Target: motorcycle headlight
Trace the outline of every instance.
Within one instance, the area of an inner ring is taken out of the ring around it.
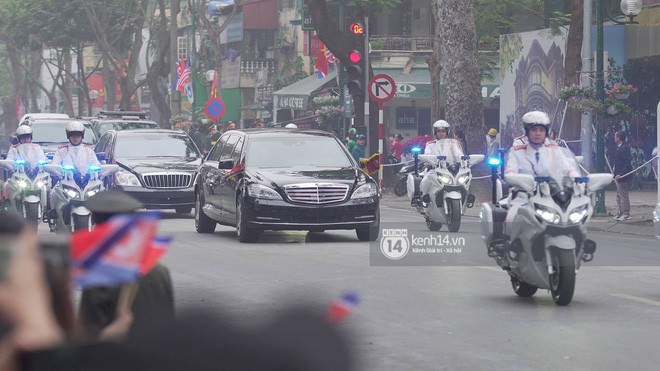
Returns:
[[[46,186],[46,182],[42,180],[40,180],[36,182],[37,189],[38,188],[44,188]]]
[[[588,205],[584,205],[582,206],[577,208],[571,211],[568,218],[570,223],[575,224],[580,222],[587,216],[588,210]]]
[[[561,221],[561,217],[556,211],[552,210],[540,205],[536,204],[535,207],[536,211],[535,212],[540,218],[549,223],[554,224],[559,224]]]
[[[282,200],[281,195],[273,189],[269,187],[263,185],[257,184],[248,184],[248,195],[255,198],[264,199],[278,200]]]
[[[78,191],[70,187],[64,186],[63,189],[65,193],[66,194],[71,198],[78,198],[80,194]]]
[[[18,180],[17,179],[16,184],[19,189],[23,189],[28,188],[29,184],[26,181],[22,180]]]
[[[438,179],[440,183],[449,184],[453,183],[452,182],[452,178],[444,174],[438,174]]]
[[[377,196],[378,192],[377,186],[373,183],[367,183],[357,188],[353,193],[351,197],[351,199],[356,199],[367,198]]]
[[[467,184],[467,183],[470,179],[470,175],[468,174],[464,174],[460,176],[457,179],[458,184],[463,185]]]
[[[660,222],[660,210],[656,209],[653,213],[655,223],[656,222]]]
[[[125,170],[119,170],[116,174],[116,181],[118,185],[123,186],[141,186],[140,182],[136,175],[132,173]]]
[[[93,188],[87,191],[86,194],[87,197],[90,197],[101,191],[101,187],[99,186],[94,188]]]

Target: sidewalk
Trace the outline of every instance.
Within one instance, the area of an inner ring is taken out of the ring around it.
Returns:
[[[653,211],[657,202],[657,190],[630,191],[631,215],[631,219],[627,221],[617,222],[612,219],[618,211],[616,203],[616,191],[605,191],[606,216],[593,216],[588,227],[591,230],[608,232],[648,236],[655,236],[655,232],[653,222]],[[407,196],[399,197],[395,196],[390,189],[385,189],[381,201],[381,205],[394,208],[403,209],[411,209],[410,202]],[[481,203],[486,202],[490,202],[490,198],[486,199],[475,194],[476,198],[475,206],[470,209],[466,209],[464,216],[478,218],[479,211]]]

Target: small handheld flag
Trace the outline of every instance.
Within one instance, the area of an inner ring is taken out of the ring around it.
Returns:
[[[357,294],[353,292],[349,292],[344,294],[337,300],[332,303],[328,308],[326,312],[326,318],[329,323],[333,324],[337,324],[342,322],[352,314],[352,312],[357,306],[359,302],[359,299]]]

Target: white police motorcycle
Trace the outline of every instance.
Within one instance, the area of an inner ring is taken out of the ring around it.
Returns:
[[[99,192],[104,191],[106,187],[103,181],[105,177],[115,173],[119,170],[119,165],[90,165],[86,175],[82,176],[73,165],[66,164],[62,165],[46,165],[45,170],[49,173],[57,177],[59,181],[54,187],[54,195],[52,201],[52,207],[57,213],[57,217],[49,216],[44,217],[44,222],[48,223],[51,231],[60,231],[67,230],[74,231],[84,229],[90,230],[92,228],[91,213],[84,205],[85,200]]]
[[[12,172],[12,176],[6,180],[14,197],[9,207],[13,208],[23,215],[24,219],[35,226],[42,217],[44,209],[47,204],[47,199],[50,186],[50,176],[45,172],[43,167],[49,161],[39,161],[38,166],[31,170],[25,160],[0,160],[0,167],[4,168]]]
[[[519,207],[516,216],[507,225],[508,237],[503,234],[504,223],[508,209],[508,199],[501,200],[501,193],[499,179],[495,182],[493,196],[495,205],[487,203],[482,204],[480,215],[481,235],[487,246],[488,255],[494,258],[497,264],[509,273],[513,290],[520,297],[530,297],[535,294],[538,288],[550,290],[554,302],[558,305],[568,305],[572,299],[576,280],[576,272],[583,262],[590,262],[596,249],[596,243],[587,238],[587,226],[593,212],[592,194],[611,183],[613,178],[612,174],[591,174],[585,177],[566,177],[559,173],[557,168],[557,172],[547,177],[537,177],[527,174],[504,174],[504,181],[519,192],[524,192],[528,197],[528,203]],[[571,152],[566,150],[567,161],[577,161]],[[498,166],[498,162],[489,160],[489,164]]]
[[[456,232],[460,229],[461,217],[466,208],[474,205],[475,197],[468,192],[472,178],[471,167],[484,160],[485,155],[476,155],[462,156],[459,163],[448,163],[446,156],[420,155],[421,149],[417,148],[413,150],[416,167],[418,161],[430,165],[431,169],[421,176],[417,173],[408,175],[408,195],[411,200],[411,205],[421,214],[425,217],[427,228],[432,231],[439,231],[444,223],[450,232]]]

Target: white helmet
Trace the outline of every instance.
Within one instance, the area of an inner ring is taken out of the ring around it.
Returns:
[[[539,111],[531,111],[526,113],[522,118],[524,128],[526,133],[532,126],[540,125],[546,127],[546,133],[549,132],[551,123],[549,117],[545,112]]]
[[[67,137],[68,139],[71,134],[75,132],[81,133],[82,134],[84,138],[85,127],[83,123],[79,121],[71,121],[66,127],[65,131],[66,131]]]
[[[433,125],[433,132],[434,136],[435,134],[438,130],[445,130],[448,134],[450,126],[448,122],[444,120],[437,120]]]
[[[28,135],[32,136],[33,132],[32,128],[30,126],[26,125],[21,125],[16,129],[15,133],[17,137],[22,137],[20,136]]]
[[[297,125],[292,123],[290,123],[286,125],[285,128],[297,128]]]

